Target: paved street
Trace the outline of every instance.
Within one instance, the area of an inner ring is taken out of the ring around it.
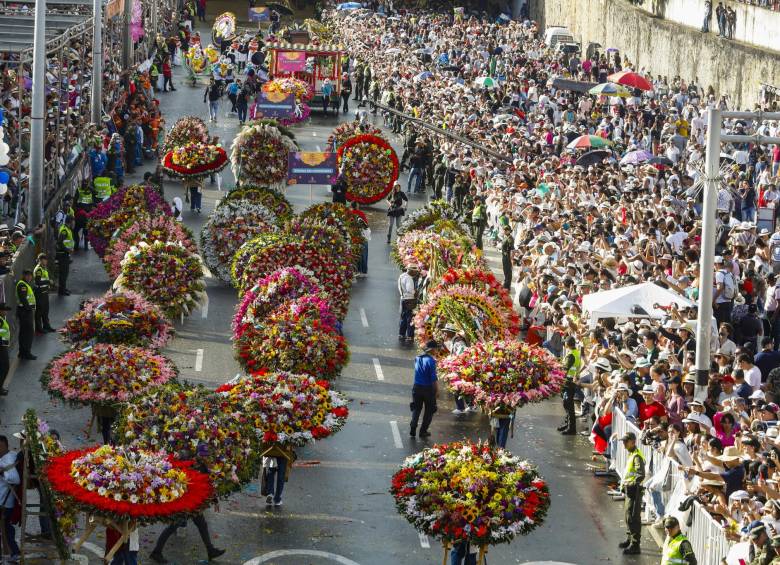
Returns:
[[[351,350],[351,361],[335,385],[351,398],[349,419],[344,429],[332,438],[300,450],[280,509],[266,510],[255,483],[207,515],[217,546],[228,549],[220,564],[345,564],[376,565],[442,563],[442,549],[435,541],[423,538],[397,513],[388,490],[390,477],[404,457],[433,442],[488,436],[488,420],[480,415],[452,416],[452,399],[445,395],[433,423],[431,441],[409,440],[408,428],[413,348],[397,343],[397,268],[389,261],[389,247],[385,243],[386,216],[381,206],[367,210],[373,234],[369,254],[369,278],[356,281],[343,329]],[[585,437],[560,437],[554,429],[563,417],[559,402],[555,400],[522,410],[508,448],[537,463],[549,483],[554,502],[543,527],[509,545],[491,548],[487,559],[492,565],[541,561],[594,564],[612,561],[643,564],[658,563],[658,553],[648,535],[640,558],[624,558],[616,545],[623,539],[622,506],[606,497],[604,485],[585,471],[591,448]],[[229,342],[229,326],[236,300],[235,291],[213,279],[208,281],[208,311],[198,311],[176,327],[177,337],[165,352],[180,367],[182,378],[213,387],[238,373]],[[0,432],[13,433],[25,409],[33,407],[61,433],[67,446],[73,448],[88,444],[83,431],[90,418],[88,409],[74,410],[52,401],[41,391],[38,379],[45,362],[64,348],[53,335],[37,338],[33,349],[39,361],[26,362],[15,371],[8,397],[0,399]],[[110,283],[96,254],[82,251],[76,254],[71,273],[73,295],[66,298],[52,296],[53,323],[57,326],[77,309],[80,300],[104,293]],[[179,71],[177,92],[159,95],[168,126],[181,116],[193,114],[207,117],[202,88],[184,85]],[[165,556],[180,565],[198,563],[206,557],[195,528],[191,525],[168,543]],[[315,115],[310,124],[294,129],[302,149],[321,149],[337,119]],[[202,216],[184,210],[185,223],[197,234],[210,211],[224,194],[207,185]],[[237,127],[236,117],[225,118],[223,105],[219,124],[210,128],[228,149]],[[148,554],[161,526],[141,530],[141,563],[148,563]],[[308,187],[288,189],[288,197],[298,212],[311,202]],[[102,534],[94,536],[81,554],[96,564],[104,542]],[[184,195],[180,184],[172,181],[165,185],[166,199]],[[329,199],[325,187],[314,187],[313,201]],[[232,173],[223,171],[223,187],[232,186]],[[154,165],[150,162],[129,180],[139,179]],[[410,206],[423,204],[420,196]]]

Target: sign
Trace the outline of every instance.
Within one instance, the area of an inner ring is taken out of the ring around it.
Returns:
[[[293,116],[296,108],[295,95],[291,93],[287,94],[277,93],[268,93],[261,91],[256,99],[255,111],[254,115],[256,119],[265,118],[288,118]]]
[[[248,17],[249,21],[256,22],[270,22],[270,12],[268,7],[263,6],[261,7],[250,7],[248,13]]]
[[[302,51],[279,51],[277,54],[277,70],[284,72],[293,72],[304,71],[306,67],[306,52]]]
[[[312,184],[331,185],[335,183],[338,176],[337,154],[333,152],[290,152],[288,159],[288,185],[301,184]]]

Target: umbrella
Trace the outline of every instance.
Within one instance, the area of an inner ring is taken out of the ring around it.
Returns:
[[[271,9],[275,10],[281,14],[289,15],[293,15],[294,13],[293,9],[289,6],[286,0],[279,1],[266,3],[266,6]]]
[[[420,48],[415,50],[415,53],[422,54],[432,55],[435,49],[431,48]]]
[[[626,153],[620,161],[620,165],[637,165],[641,163],[645,162],[653,158],[653,154],[647,151],[643,150],[637,150]]]
[[[621,85],[610,83],[602,83],[592,88],[588,91],[590,94],[617,97],[630,97],[631,95],[630,91]]]
[[[566,148],[573,149],[601,148],[611,144],[612,143],[598,136],[590,135],[583,135],[578,137],[568,144]]]
[[[449,65],[444,67],[441,70],[454,72],[458,72],[462,69],[458,66],[454,65]]]
[[[433,74],[429,71],[424,71],[413,77],[413,80],[417,82],[432,78]]]
[[[584,154],[576,161],[576,165],[584,167],[601,163],[603,161],[612,157],[612,153],[610,150],[602,149],[597,149]]]
[[[637,73],[630,71],[622,71],[608,76],[607,79],[608,81],[626,86],[640,89],[646,91],[652,91],[653,87],[647,79]]]
[[[490,77],[479,77],[474,81],[474,85],[482,88],[489,89],[495,88],[497,85],[496,81]]]
[[[648,164],[655,165],[659,165],[663,166],[670,167],[674,166],[674,164],[671,160],[666,157],[661,156],[657,156],[647,160]]]
[[[336,10],[355,10],[360,9],[362,8],[362,4],[358,2],[347,2],[338,5]]]
[[[401,50],[400,48],[390,48],[384,51],[387,54],[398,54],[402,51]]]

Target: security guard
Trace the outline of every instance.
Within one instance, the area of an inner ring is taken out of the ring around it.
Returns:
[[[33,274],[31,270],[25,269],[20,280],[16,283],[17,315],[19,322],[19,358],[26,360],[34,360],[38,358],[32,354],[31,350],[34,333],[36,301],[34,291],[32,286]]]
[[[51,327],[49,319],[49,292],[51,283],[48,270],[48,257],[42,253],[38,255],[38,262],[33,270],[34,284],[34,289],[36,301],[35,324],[36,333],[41,334],[45,332],[55,332],[54,328]]]
[[[10,363],[8,350],[10,345],[11,333],[10,326],[7,319],[7,312],[11,310],[4,302],[0,304],[0,396],[4,396],[8,394],[8,390],[1,386],[4,384],[10,368]]]
[[[58,296],[65,296],[71,294],[67,287],[67,282],[71,257],[75,244],[73,233],[74,220],[72,216],[68,216],[60,227],[58,233],[56,251],[56,259],[58,270]]]
[[[512,273],[513,269],[512,260],[512,256],[515,244],[511,226],[508,225],[503,228],[504,235],[501,247],[502,268],[503,270],[504,280],[503,285],[505,289],[510,290],[512,282]]]
[[[627,539],[618,546],[623,548],[623,553],[627,555],[640,554],[641,527],[642,484],[645,478],[645,459],[637,446],[636,435],[632,432],[627,432],[621,439],[628,454],[624,476],[622,483],[622,489],[625,495],[624,507],[625,513],[625,520],[627,527]]]
[[[669,516],[664,519],[663,524],[667,534],[663,546],[661,565],[697,565],[697,561],[691,544],[685,535],[681,532],[677,518]]]

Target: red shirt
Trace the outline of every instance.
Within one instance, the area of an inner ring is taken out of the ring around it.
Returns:
[[[667,415],[666,409],[662,404],[657,401],[654,401],[650,403],[641,403],[638,408],[639,412],[639,418],[641,424],[653,417],[663,418]]]

